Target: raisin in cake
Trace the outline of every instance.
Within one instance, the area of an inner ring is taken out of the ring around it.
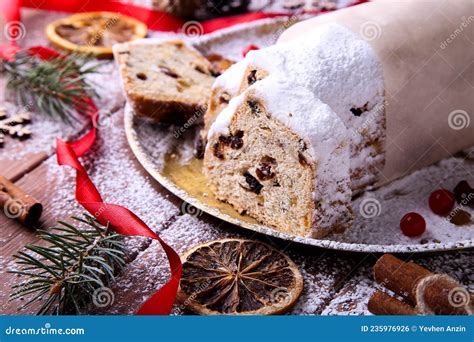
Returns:
[[[114,46],[114,54],[120,70],[126,96],[136,114],[154,119],[158,121],[171,122],[183,122],[197,112],[200,113],[206,110],[212,83],[215,79],[210,62],[196,50],[181,41],[169,41],[153,44],[141,41],[124,44]]]
[[[377,56],[369,44],[345,27],[335,24],[329,24],[311,32],[311,37],[306,37],[292,42],[272,46],[264,49],[250,51],[246,58],[217,78],[212,91],[208,109],[205,115],[204,136],[211,125],[230,97],[237,95],[253,84],[273,74],[282,75],[288,82],[301,84],[309,88],[317,98],[330,106],[341,118],[350,132],[351,148],[351,168],[352,190],[358,191],[377,181],[385,160],[384,147],[385,133],[384,85],[382,68]]]
[[[322,237],[334,230],[344,230],[352,220],[349,160],[348,132],[341,119],[306,87],[289,83],[272,75],[253,85],[238,96],[233,98],[211,126],[204,158],[204,171],[211,189],[218,199],[228,202],[239,212],[248,214],[263,223],[283,232],[304,236]]]

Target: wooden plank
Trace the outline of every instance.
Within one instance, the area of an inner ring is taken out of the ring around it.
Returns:
[[[48,154],[45,152],[37,152],[39,153],[34,153],[20,160],[3,160],[2,163],[5,166],[2,166],[1,173],[3,175],[11,181],[15,182],[22,178],[26,173],[30,172],[40,165],[44,161],[48,158]]]

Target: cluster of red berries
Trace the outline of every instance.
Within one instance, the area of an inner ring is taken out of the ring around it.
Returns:
[[[430,209],[436,214],[442,216],[447,216],[450,214],[454,207],[456,200],[460,203],[466,202],[465,205],[473,206],[474,202],[474,196],[470,196],[474,193],[474,189],[472,189],[466,181],[462,181],[454,188],[454,193],[445,189],[439,189],[431,193],[428,202]],[[415,237],[423,234],[426,229],[426,223],[423,216],[415,212],[410,212],[403,216],[400,222],[400,227],[404,235],[411,237]]]

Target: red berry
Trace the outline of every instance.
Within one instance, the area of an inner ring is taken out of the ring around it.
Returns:
[[[419,214],[414,212],[411,212],[404,215],[400,222],[400,227],[404,235],[411,237],[419,236],[425,231],[426,227],[426,223],[423,217]]]
[[[446,216],[450,213],[454,206],[455,202],[455,198],[454,194],[450,191],[445,189],[440,189],[431,193],[429,200],[429,206],[434,213],[442,216]]]
[[[258,50],[259,48],[258,46],[251,44],[247,46],[242,52],[243,57],[245,57],[249,51],[254,50]]]

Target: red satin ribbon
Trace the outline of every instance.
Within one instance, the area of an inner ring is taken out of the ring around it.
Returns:
[[[98,117],[98,110],[91,98],[85,98],[84,102],[88,104],[88,110],[84,114],[90,117],[93,124],[91,130],[78,140],[69,143],[57,138],[56,152],[58,164],[70,166],[76,170],[76,184],[75,197],[82,206],[102,224],[107,224],[119,234],[130,236],[142,236],[157,240],[163,248],[168,258],[171,272],[171,278],[160,290],[153,295],[142,305],[136,314],[145,315],[165,315],[171,312],[176,297],[182,270],[182,266],[179,255],[144,223],[141,219],[125,207],[104,202],[99,192],[79,160],[93,145],[96,139],[96,131],[95,124]],[[130,4],[125,4],[110,0],[97,0],[93,1],[73,0],[0,0],[0,12],[4,17],[5,23],[20,22],[20,7],[26,7],[47,10],[67,12],[103,11],[118,12],[135,18],[145,23],[151,30],[170,31],[179,31],[182,27],[183,21],[166,13]],[[202,23],[204,34],[230,26],[259,19],[287,15],[282,13],[250,13],[239,16],[215,19]],[[60,57],[59,52],[40,46],[27,49],[30,54],[45,60]],[[9,46],[0,46],[0,59],[11,59],[19,49],[15,41],[11,41]],[[355,4],[367,1],[359,0]]]

